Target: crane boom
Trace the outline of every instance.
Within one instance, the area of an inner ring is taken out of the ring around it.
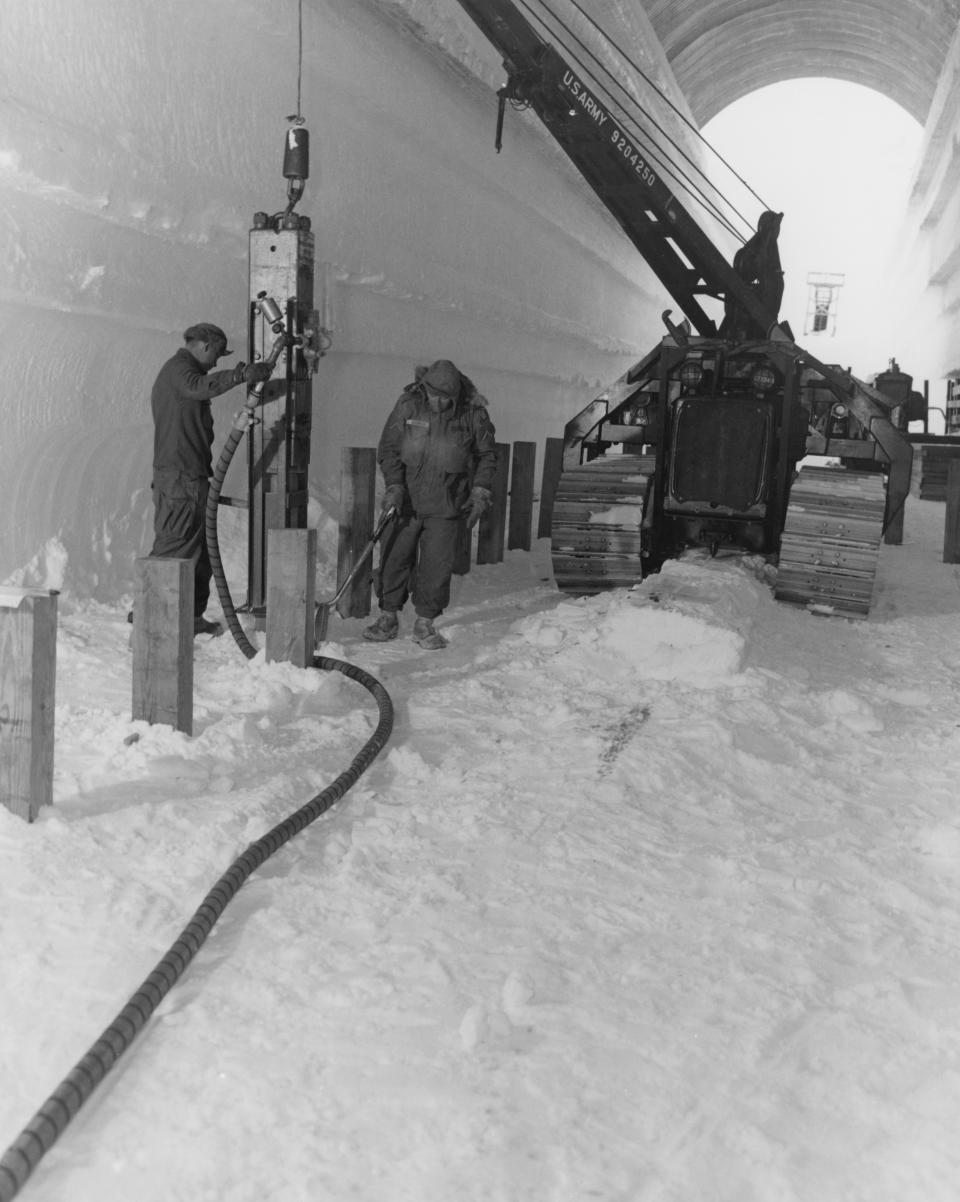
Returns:
[[[676,196],[661,172],[595,87],[569,66],[551,43],[545,41],[510,0],[458,0],[462,7],[503,57],[508,79],[500,94],[501,113],[506,100],[530,106],[625,232],[696,330],[702,336],[717,336],[717,325],[699,302],[704,295],[741,306],[761,335],[768,335],[778,322],[778,313],[727,261]]]

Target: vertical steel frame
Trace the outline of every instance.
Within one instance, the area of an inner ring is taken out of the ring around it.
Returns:
[[[267,546],[270,529],[306,529],[309,497],[308,486],[312,415],[311,367],[302,351],[303,334],[314,320],[314,239],[306,217],[289,216],[279,230],[266,224],[266,214],[256,214],[249,238],[249,266],[250,296],[248,341],[250,362],[258,362],[268,355],[276,336],[255,303],[263,292],[275,300],[284,316],[286,332],[300,343],[288,342],[265,389],[258,422],[248,434],[248,487],[249,523],[247,608],[261,616],[265,613]]]

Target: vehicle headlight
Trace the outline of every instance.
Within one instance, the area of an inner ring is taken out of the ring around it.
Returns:
[[[700,383],[703,377],[703,371],[702,364],[697,360],[686,360],[682,365],[680,369],[680,380],[684,387],[688,389],[695,389]]]
[[[751,375],[751,384],[754,389],[758,391],[766,391],[774,387],[776,380],[776,376],[773,369],[769,365],[761,364],[754,369]]]

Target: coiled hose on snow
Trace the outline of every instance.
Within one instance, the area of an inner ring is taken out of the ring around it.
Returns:
[[[364,686],[375,699],[379,712],[378,726],[347,769],[317,795],[248,847],[216,882],[177,939],[112,1022],[48,1098],[0,1158],[0,1202],[10,1202],[88,1098],[135,1039],[163,999],[185,971],[225,909],[249,876],[280,848],[334,805],[356,782],[387,743],[393,726],[393,706],[389,695],[381,683],[360,668],[338,659],[316,655],[312,661],[313,668],[337,671]],[[216,513],[224,477],[261,395],[256,389],[249,392],[246,407],[236,419],[219,460],[207,504],[206,527],[209,550],[220,600],[233,636],[249,659],[257,653],[238,621],[225,578],[217,540]]]

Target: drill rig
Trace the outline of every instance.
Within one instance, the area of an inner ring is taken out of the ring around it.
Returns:
[[[255,212],[249,236],[248,358],[253,361],[275,360],[274,376],[263,390],[249,428],[247,473],[248,541],[248,592],[246,607],[261,623],[265,617],[267,545],[271,529],[306,529],[308,522],[308,482],[312,419],[312,378],[326,349],[326,338],[314,301],[315,247],[310,218],[294,211],[309,175],[309,136],[303,124],[293,124],[286,133],[282,173],[287,182],[287,206],[282,212]]]
[[[685,318],[679,325],[662,315],[668,332],[659,344],[570,420],[564,430],[563,468],[554,499],[551,538],[555,579],[560,589],[578,596],[633,584],[691,546],[761,555],[778,561],[776,597],[857,618],[869,610],[881,538],[897,542],[912,466],[912,446],[899,429],[894,400],[840,368],[823,364],[797,345],[778,312],[783,287],[776,241],[782,214],[764,212],[753,235],[729,263],[681,203],[648,152],[598,84],[573,68],[510,0],[457,0],[502,57],[508,81],[500,91],[496,146],[500,148],[505,104],[534,111],[678,304]],[[845,469],[796,467],[806,455],[840,456]],[[724,316],[718,325],[702,303],[706,296],[722,304]]]

